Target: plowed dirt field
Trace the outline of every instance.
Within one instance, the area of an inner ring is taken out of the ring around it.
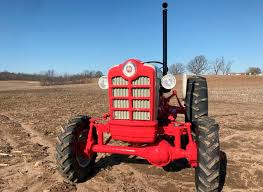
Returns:
[[[143,160],[132,157],[113,155],[99,155],[93,177],[88,181],[75,185],[64,180],[56,170],[55,155],[55,148],[56,138],[61,126],[70,118],[79,114],[88,114],[96,118],[108,110],[107,91],[100,90],[96,83],[81,85],[73,85],[49,87],[41,87],[37,82],[0,82],[0,191],[20,192],[27,191],[48,191],[52,192],[59,191],[93,191],[102,192],[139,191],[143,192],[172,191],[195,191],[194,176],[194,169],[189,168],[179,169],[173,169],[169,171],[154,167]],[[215,77],[208,76],[209,96],[209,115],[215,118],[220,126],[220,133],[221,149],[226,155],[228,160],[223,163],[228,167],[223,191],[252,191],[263,192],[263,78],[239,76]],[[179,94],[181,87],[179,78],[178,87]]]

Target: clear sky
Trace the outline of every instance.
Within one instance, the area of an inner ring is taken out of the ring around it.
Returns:
[[[105,73],[110,66],[120,63],[129,58],[137,58],[143,61],[152,60],[162,60],[162,29],[161,0],[0,0],[0,71],[6,70],[14,72],[39,72],[52,69],[60,73],[66,72],[70,73],[81,72],[85,70],[101,70]],[[181,62],[186,63],[196,55],[203,54],[210,60],[223,56],[228,60],[234,60],[232,70],[237,72],[246,70],[250,66],[258,66],[263,68],[263,0],[168,0],[168,63]]]

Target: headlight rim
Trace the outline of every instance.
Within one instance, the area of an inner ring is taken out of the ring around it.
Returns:
[[[173,75],[169,73],[167,74],[161,78],[161,84],[163,88],[164,86],[164,88],[169,90],[174,88],[176,85],[176,77]],[[165,80],[167,82],[168,80],[172,80],[169,82],[173,82],[172,83],[171,85],[165,84]]]
[[[98,81],[98,84],[101,89],[105,90],[109,88],[108,76],[101,76]],[[104,83],[106,84],[103,84]]]

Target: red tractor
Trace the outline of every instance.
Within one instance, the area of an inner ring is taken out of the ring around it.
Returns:
[[[145,62],[135,59],[130,59],[109,69],[108,76],[101,77],[99,80],[99,86],[104,89],[108,88],[109,104],[109,113],[105,114],[102,118],[93,118],[89,116],[79,116],[70,120],[64,127],[58,137],[58,142],[56,148],[57,153],[56,156],[59,171],[68,179],[73,182],[83,182],[91,175],[91,171],[96,161],[97,153],[105,153],[138,156],[146,159],[149,163],[158,167],[164,167],[176,160],[182,159],[186,159],[190,167],[195,168],[195,179],[197,191],[219,191],[219,170],[220,166],[219,135],[219,127],[215,120],[208,116],[208,100],[207,83],[205,77],[195,76],[184,79],[184,84],[183,88],[185,91],[184,105],[179,99],[176,91],[172,91],[171,96],[166,96],[174,87],[176,83],[175,77],[168,73],[167,60],[167,3],[163,3],[163,62],[154,62],[156,61]],[[185,122],[180,122],[176,121],[179,113],[185,115]],[[173,106],[168,103],[174,96],[177,100],[179,105]],[[123,145],[110,144],[110,140],[116,140],[123,141]],[[162,64],[162,72],[155,64]],[[105,139],[105,134],[111,136]]]

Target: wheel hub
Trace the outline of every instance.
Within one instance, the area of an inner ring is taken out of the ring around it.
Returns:
[[[88,130],[83,130],[77,138],[76,145],[75,144],[76,154],[76,159],[80,167],[86,167],[90,164],[91,160],[85,153],[84,151],[86,144],[87,140]]]

